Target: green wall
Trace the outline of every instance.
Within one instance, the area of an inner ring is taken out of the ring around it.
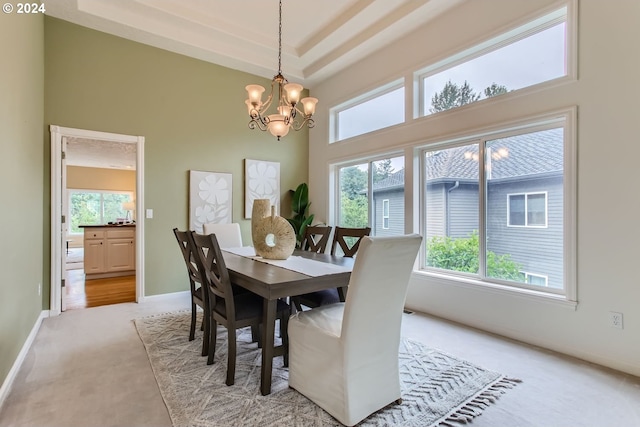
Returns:
[[[145,220],[145,282],[146,296],[188,290],[186,271],[171,229],[188,227],[188,197],[189,169],[233,173],[233,221],[241,224],[244,241],[250,241],[249,220],[244,220],[243,159],[248,158],[280,162],[282,198],[288,200],[286,192],[308,178],[308,132],[292,132],[280,142],[266,132],[248,130],[244,87],[252,81],[268,85],[268,80],[82,27],[55,18],[45,17],[45,123],[75,128],[145,136],[144,169],[145,209],[153,209],[154,218]],[[283,205],[282,212],[286,217],[291,209]]]
[[[38,286],[49,273],[42,270],[43,246],[49,243],[43,239],[43,223],[47,221],[43,213],[43,193],[48,191],[48,185],[44,183],[43,166],[45,159],[42,141],[43,134],[44,62],[43,19],[41,15],[21,15],[1,13],[0,18],[0,51],[3,59],[0,65],[0,143],[3,151],[0,157],[0,195],[2,202],[0,217],[3,249],[0,258],[0,385],[4,381],[42,310],[43,302],[49,295],[38,296]]]
[[[244,241],[250,241],[249,220],[243,220],[243,159],[248,158],[281,162],[282,214],[289,216],[288,190],[307,180],[308,158],[308,131],[292,132],[280,142],[268,133],[248,130],[244,87],[250,83],[270,84],[268,80],[92,30],[50,17],[45,17],[45,123],[68,127],[133,135],[145,136],[145,208],[154,209],[154,219],[145,219],[145,282],[146,296],[188,290],[185,268],[172,232],[173,227],[188,228],[188,170],[225,172],[233,174],[233,221],[241,223]],[[49,187],[48,174],[45,178],[45,188]],[[45,139],[45,152],[50,140]]]

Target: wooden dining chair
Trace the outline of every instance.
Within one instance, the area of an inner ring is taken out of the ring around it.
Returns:
[[[362,238],[369,235],[371,227],[361,228],[347,228],[335,226],[334,238],[331,251],[331,255],[335,255],[339,246],[346,257],[353,257],[357,252]],[[346,289],[341,291],[341,290],[334,288],[301,295],[291,298],[297,311],[302,311],[303,306],[314,308],[326,305],[340,302],[344,302]]]
[[[204,331],[202,351],[202,356],[208,355],[209,341],[209,332],[208,297],[207,293],[202,285],[203,283],[197,267],[189,237],[190,232],[184,231],[180,231],[175,227],[173,231],[180,247],[181,253],[185,262],[187,270],[190,285],[191,301],[192,310],[191,311],[191,320],[189,336],[189,342],[195,339],[195,333],[197,306],[201,307],[204,313],[202,326],[202,330]]]
[[[196,265],[202,281],[206,284],[210,309],[210,325],[211,331],[207,364],[213,364],[215,356],[217,324],[225,326],[228,334],[228,353],[226,385],[234,385],[235,379],[236,351],[236,330],[249,326],[257,330],[263,318],[263,298],[250,292],[234,295],[229,275],[215,234],[203,236],[192,231],[189,235],[196,255]],[[276,318],[280,320],[280,334],[284,346],[288,346],[287,333],[288,318],[290,313],[289,305],[281,300],[277,300]],[[285,354],[285,365],[288,365],[287,354]]]
[[[370,236],[371,227],[357,228],[348,228],[336,226],[331,250],[331,255],[335,255],[339,246],[345,257],[353,257],[357,252],[361,241],[364,236]]]
[[[317,225],[315,226],[308,226],[306,227],[302,243],[302,249],[318,253],[324,253],[328,244],[332,228],[331,226],[325,226]]]
[[[240,226],[239,223],[205,223],[203,226],[203,234],[207,235],[210,234],[216,234],[220,248],[235,248],[243,246]]]

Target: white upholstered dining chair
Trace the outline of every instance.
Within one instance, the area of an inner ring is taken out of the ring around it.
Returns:
[[[243,246],[241,233],[239,223],[227,223],[223,224],[217,223],[207,223],[203,225],[203,235],[215,234],[219,244],[220,248],[226,248],[241,247]]]
[[[404,236],[384,237],[363,237],[350,279],[346,302],[327,305],[297,313],[290,318],[288,327],[289,341],[289,386],[297,390],[324,409],[343,424],[351,427],[376,411],[395,401],[401,402],[398,355],[402,314],[410,276],[422,238],[417,234]]]

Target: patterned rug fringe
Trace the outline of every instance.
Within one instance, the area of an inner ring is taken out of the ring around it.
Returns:
[[[482,414],[483,410],[495,403],[497,399],[509,389],[511,389],[523,381],[519,379],[503,377],[488,388],[466,403],[462,406],[451,411],[443,420],[436,424],[439,427],[455,427],[472,422],[474,418]]]

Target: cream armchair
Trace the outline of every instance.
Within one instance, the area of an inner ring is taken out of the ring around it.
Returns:
[[[409,279],[422,238],[416,234],[396,237],[363,237],[349,283],[346,302],[327,305],[297,313],[290,318],[288,327],[290,352],[289,367],[289,385],[313,401],[345,425],[352,426],[374,412],[395,401],[401,402],[398,356],[402,315]]]

